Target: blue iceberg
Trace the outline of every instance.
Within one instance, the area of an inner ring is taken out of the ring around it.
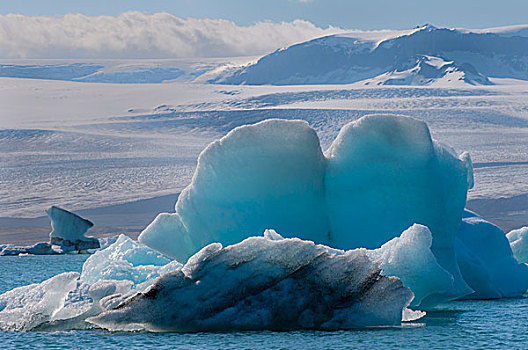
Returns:
[[[463,276],[474,292],[466,296],[467,299],[491,299],[509,297],[520,297],[528,290],[528,265],[521,263],[515,259],[507,237],[501,229],[472,212],[466,211],[459,231],[456,237],[455,248],[458,262]]]
[[[389,115],[370,115],[350,123],[343,128],[324,156],[314,130],[303,121],[270,120],[237,128],[219,140],[212,143],[201,153],[192,183],[180,195],[173,214],[160,214],[139,236],[141,242],[182,262],[206,245],[215,242],[233,244],[245,238],[259,235],[266,228],[275,229],[286,237],[297,237],[345,250],[363,247],[375,249],[416,223],[427,226],[432,235],[431,250],[439,267],[449,274],[452,282],[449,288],[436,291],[430,298],[430,303],[455,299],[473,292],[462,277],[456,260],[454,241],[460,225],[468,190],[474,184],[471,161],[467,153],[458,156],[452,149],[433,140],[425,123],[409,117]]]

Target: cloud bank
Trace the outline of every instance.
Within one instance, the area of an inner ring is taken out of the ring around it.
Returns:
[[[240,26],[230,20],[218,19],[181,18],[167,13],[146,14],[139,12],[125,12],[117,16],[87,16],[80,14],[69,14],[59,17],[28,16],[16,14],[0,15],[0,58],[173,58],[196,57],[221,57],[255,55],[263,54],[288,45],[321,36],[344,32],[344,30],[336,27],[320,28],[307,21],[301,20],[280,23],[260,22],[250,26]]]

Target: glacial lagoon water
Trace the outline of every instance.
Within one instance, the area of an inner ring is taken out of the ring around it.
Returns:
[[[380,328],[331,332],[309,331],[273,332],[195,333],[190,334],[168,333],[115,333],[98,330],[58,332],[0,332],[0,349],[123,349],[322,349],[409,348],[420,349],[481,349],[485,348],[528,349],[528,299],[506,299],[483,301],[460,301],[447,304],[418,321],[398,327]],[[59,273],[66,271],[79,271],[88,255],[67,255],[63,256],[42,256],[0,257],[0,294],[19,286],[40,282]]]

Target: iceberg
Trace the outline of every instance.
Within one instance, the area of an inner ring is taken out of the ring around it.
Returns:
[[[128,281],[132,283],[134,289],[140,290],[149,286],[159,276],[174,270],[183,265],[178,262],[168,258],[158,252],[144,245],[133,240],[125,235],[120,235],[116,241],[107,248],[96,252],[85,261],[80,278],[81,281],[92,284],[104,280],[111,280]]]
[[[461,276],[454,253],[454,239],[459,228],[468,190],[474,184],[471,161],[467,152],[458,157],[453,150],[432,140],[426,123],[408,117],[389,115],[369,115],[347,124],[324,155],[316,133],[306,122],[275,119],[236,128],[204,149],[199,157],[197,168],[191,183],[179,196],[174,213],[162,213],[140,234],[139,241],[179,261],[185,261],[204,246],[211,243],[233,244],[245,238],[259,235],[267,228],[275,229],[286,237],[297,237],[345,250],[363,247],[374,249],[400,234],[415,223],[427,226],[432,233],[432,251],[439,265],[454,278],[453,286],[442,294],[445,300],[454,299],[472,292]]]
[[[459,272],[454,251],[454,239],[459,227],[467,196],[467,191],[474,184],[470,157],[466,152],[459,157],[452,149],[432,140],[428,127],[425,123],[409,117],[389,115],[370,115],[345,125],[327,152],[326,199],[331,226],[332,246],[344,249],[363,247],[371,249],[377,248],[415,223],[427,226],[432,234],[432,251],[440,266],[451,274],[455,280],[452,288],[444,293],[445,299],[451,299],[471,292]]]
[[[117,307],[87,320],[100,327],[115,331],[202,331],[245,330],[340,329],[384,325],[399,325],[402,320],[402,313],[413,297],[413,293],[396,278],[381,276],[378,266],[367,255],[364,248],[344,252],[296,238],[282,239],[275,233],[268,232],[267,236],[274,238],[256,237],[248,238],[239,243],[223,248],[220,243],[212,243],[191,257],[184,266],[158,279],[146,292],[137,294]]]
[[[468,189],[473,186],[473,171],[470,157],[466,152],[458,156],[452,149],[433,140],[425,123],[403,116],[371,115],[346,124],[326,153],[322,152],[316,132],[303,121],[270,120],[237,128],[208,146],[200,155],[192,182],[179,196],[174,213],[162,213],[141,233],[137,242],[123,235],[103,241],[106,247],[87,258],[81,273],[63,273],[39,284],[22,287],[0,295],[0,330],[50,330],[98,327],[114,331],[192,331],[321,329],[326,330],[395,325],[421,317],[424,313],[410,308],[430,309],[441,302],[463,298],[482,299],[522,296],[528,288],[528,267],[525,263],[527,227],[505,234],[499,228],[464,208]],[[49,211],[53,229],[51,241],[79,249],[90,239],[83,236],[91,222],[53,206]]]
[[[53,277],[39,284],[34,284],[17,288],[0,295],[0,331],[57,330],[94,328],[92,324],[88,324],[85,320],[119,304],[128,297],[146,289],[153,284],[158,277],[182,267],[177,261],[172,260],[124,235],[120,235],[116,242],[104,250],[99,250],[85,261],[81,274],[74,272],[68,272]]]
[[[370,259],[365,249],[342,251],[296,238],[285,239],[273,230],[266,230],[264,237],[252,237],[225,248],[219,243],[212,243],[195,254],[183,265],[171,260],[123,235],[113,245],[92,255],[84,264],[82,274],[74,272],[63,273],[41,283],[18,288],[0,295],[0,331],[10,331],[83,329],[97,327],[110,330],[191,331],[207,330],[292,329],[343,329],[369,326],[398,325],[404,320],[420,318],[425,313],[406,309],[414,295],[398,278],[382,276],[378,263]]]
[[[510,297],[521,297],[528,289],[528,266],[519,262],[515,259],[507,237],[501,229],[472,212],[466,211],[459,231],[455,241],[455,249],[459,267],[465,280],[474,291],[473,293],[464,297],[468,299],[488,299]]]
[[[179,261],[185,261],[204,246],[214,242],[220,242],[227,245],[237,243],[247,237],[261,235],[265,229],[271,228],[288,237],[297,236],[325,244],[330,229],[325,206],[324,191],[325,159],[316,133],[305,121],[267,120],[256,124],[236,128],[220,139],[207,146],[200,155],[192,182],[178,197],[174,214],[161,214],[140,234],[139,241]]]
[[[85,234],[88,229],[93,226],[93,223],[75,214],[61,208],[53,206],[46,210],[46,212],[51,221],[52,230],[50,233],[50,244],[60,246],[64,252],[77,251],[85,251],[89,249],[96,249],[100,247],[98,239],[91,237],[86,237]]]
[[[523,263],[528,263],[528,227],[522,227],[522,228],[515,230],[510,231],[507,235],[507,239],[508,239],[512,250],[514,255],[518,262]]]
[[[430,231],[425,225],[414,224],[399,236],[382,245],[379,249],[367,251],[367,254],[375,261],[379,263],[383,275],[399,277],[405,285],[413,291],[414,297],[410,307],[426,308],[436,305],[437,302],[445,300],[442,295],[451,289],[453,285],[454,279],[450,273],[440,266],[431,250],[432,240],[432,235]]]
[[[36,255],[51,255],[69,253],[89,252],[89,251],[100,248],[100,244],[98,239],[93,237],[86,237],[85,234],[88,229],[93,226],[93,223],[75,214],[56,206],[52,206],[46,210],[46,212],[51,221],[51,225],[52,229],[49,242],[40,242],[30,246],[14,246],[12,245],[0,246],[0,256],[27,254]]]

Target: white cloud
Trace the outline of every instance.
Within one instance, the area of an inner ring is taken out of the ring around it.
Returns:
[[[321,36],[344,32],[336,27],[320,28],[307,21],[301,20],[280,23],[260,22],[250,26],[239,26],[230,20],[216,19],[181,18],[167,13],[146,14],[139,12],[125,12],[116,17],[108,16],[91,17],[80,14],[69,14],[59,17],[49,17],[27,16],[15,14],[0,15],[0,57],[5,58],[148,58],[185,57],[220,57],[254,55],[260,55],[288,45]]]

